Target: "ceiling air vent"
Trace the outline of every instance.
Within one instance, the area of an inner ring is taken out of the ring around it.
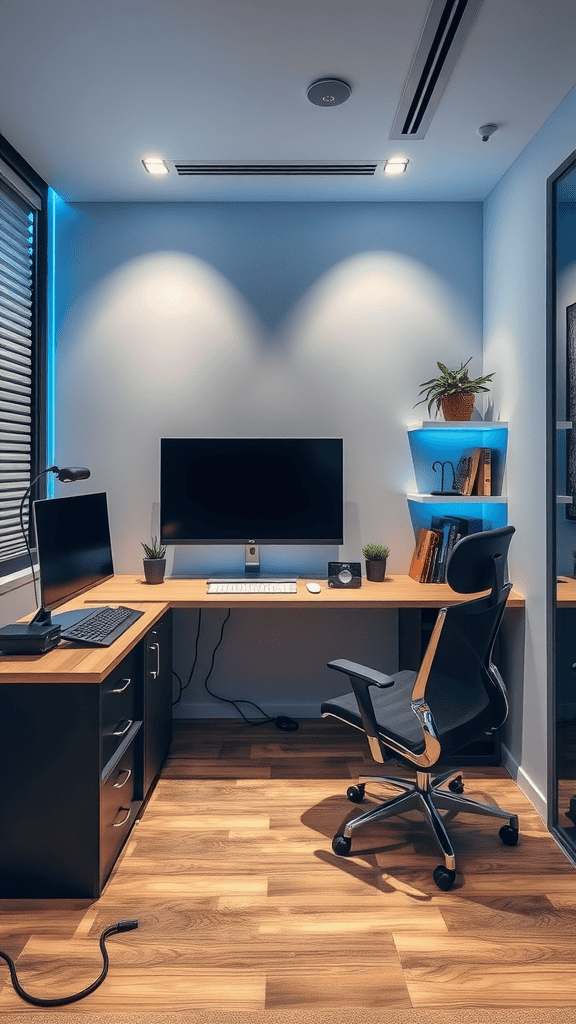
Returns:
[[[483,0],[432,0],[419,44],[405,86],[389,139],[420,139],[424,138],[438,104],[464,45],[466,37]]]
[[[190,175],[249,176],[285,176],[306,175],[317,176],[374,175],[378,163],[352,164],[202,164],[183,162],[175,162],[174,166],[178,174],[184,176]]]

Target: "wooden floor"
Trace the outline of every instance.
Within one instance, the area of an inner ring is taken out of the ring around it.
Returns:
[[[178,722],[171,755],[140,823],[135,828],[101,898],[97,902],[0,901],[0,948],[17,958],[21,983],[34,994],[49,997],[70,993],[90,983],[101,970],[98,938],[102,929],[124,918],[138,918],[139,929],[109,939],[110,974],[98,992],[69,1008],[80,1011],[230,1010],[252,1012],[278,1008],[336,1010],[414,1007],[576,1007],[576,871],[546,831],[537,813],[501,768],[468,769],[465,794],[500,805],[520,816],[521,838],[517,848],[505,847],[498,838],[498,821],[461,815],[450,826],[458,862],[458,882],[450,893],[441,893],[431,878],[440,856],[420,818],[410,813],[354,840],[354,856],[339,859],[331,852],[331,838],[347,816],[360,812],[344,796],[351,779],[375,767],[365,755],[363,736],[330,720],[303,723],[296,733],[282,733],[272,724],[253,727],[234,722]],[[6,968],[0,963],[0,1013],[31,1010],[11,989]]]

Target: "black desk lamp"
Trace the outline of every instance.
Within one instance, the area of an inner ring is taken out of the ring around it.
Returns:
[[[32,489],[40,478],[47,473],[55,473],[61,482],[74,482],[80,480],[86,479],[90,477],[90,470],[84,467],[66,467],[61,469],[54,465],[43,470],[33,479],[25,491],[20,504],[19,514],[20,526],[25,542],[32,572],[34,587],[36,606],[39,602],[37,588],[37,582],[35,574],[32,555],[29,544],[27,531],[25,529],[23,516],[25,504],[29,497]]]
[[[13,624],[0,627],[0,651],[6,654],[36,655],[48,651],[59,643],[61,626],[52,624],[49,612],[40,607],[30,622]],[[90,470],[83,467],[68,467],[61,469],[56,466],[51,466],[40,472],[31,482],[24,492],[20,505],[19,512],[20,527],[24,538],[32,572],[36,603],[39,604],[36,578],[32,556],[23,517],[24,507],[36,482],[45,474],[51,472],[55,473],[61,482],[73,482],[90,477]]]

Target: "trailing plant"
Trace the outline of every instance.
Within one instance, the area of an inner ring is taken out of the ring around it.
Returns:
[[[362,548],[362,552],[365,558],[365,559],[373,561],[382,561],[386,560],[390,552],[389,547],[375,543],[369,543]]]
[[[466,363],[462,363],[459,369],[449,370],[442,362],[437,362],[437,366],[441,371],[441,375],[421,384],[420,395],[425,395],[414,407],[425,402],[428,402],[428,414],[430,415],[432,406],[436,403],[436,414],[440,411],[443,399],[449,396],[456,395],[475,394],[489,391],[485,384],[490,381],[494,375],[493,373],[473,379],[470,379],[467,367],[473,357],[469,357]]]
[[[152,538],[152,543],[149,545],[143,542],[141,542],[146,558],[151,559],[163,559],[166,552],[166,545],[161,544],[156,536]]]

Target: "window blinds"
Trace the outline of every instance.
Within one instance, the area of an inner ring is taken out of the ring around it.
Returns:
[[[34,355],[33,346],[36,213],[31,204],[6,185],[0,176],[0,575],[8,560],[26,554],[25,541],[20,530],[19,513],[20,502],[31,480],[33,447]],[[29,503],[24,511],[24,526],[28,529]]]

